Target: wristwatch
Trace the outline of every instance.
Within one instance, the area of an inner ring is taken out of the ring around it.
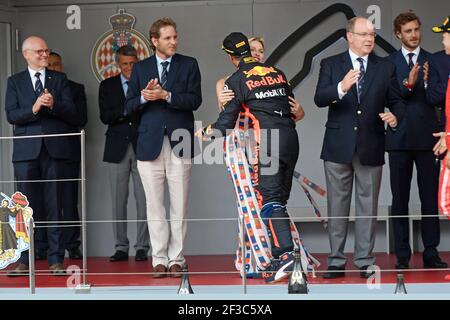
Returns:
[[[402,83],[404,87],[405,87],[409,90],[412,90],[414,86],[409,83],[408,78],[404,78]]]

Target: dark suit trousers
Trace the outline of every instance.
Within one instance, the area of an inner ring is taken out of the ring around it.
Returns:
[[[62,200],[63,212],[63,220],[69,222],[63,230],[64,245],[67,250],[78,248],[80,245],[80,226],[74,226],[80,222],[78,207],[78,181],[72,181],[68,182],[63,182],[62,185],[63,196]],[[69,161],[64,163],[64,178],[69,179],[78,179],[79,177],[80,162]]]
[[[81,243],[80,238],[81,230],[80,232],[81,226],[77,225],[80,221],[78,209],[78,181],[68,181],[59,183],[62,189],[61,195],[62,197],[62,213],[63,221],[67,221],[62,227],[62,234],[64,249],[72,250],[79,247]],[[79,179],[80,162],[68,161],[61,161],[60,164],[62,168],[62,172],[61,179]],[[48,250],[47,234],[45,227],[37,232],[36,239],[37,244],[36,249],[45,252]]]
[[[432,151],[389,151],[390,178],[392,197],[392,215],[398,215],[407,216],[410,191],[414,163],[415,163],[417,172],[417,180],[421,205],[422,218],[421,225],[421,233],[424,245],[423,260],[435,258],[438,254],[436,247],[440,244],[440,230],[438,217],[425,217],[426,215],[438,215],[438,208],[439,164],[435,164],[435,157]],[[408,218],[392,218],[394,236],[396,257],[409,259],[411,255],[411,249],[409,243],[409,227]]]
[[[54,223],[49,223],[41,224],[40,221],[48,221],[52,222],[61,220],[61,196],[57,182],[45,182],[41,183],[29,182],[18,182],[17,189],[27,196],[30,206],[33,210],[33,216],[36,223],[35,246],[38,249],[44,247],[43,238],[40,234],[45,234],[41,231],[46,230],[48,245],[48,259],[49,265],[57,263],[62,263],[64,258],[64,249],[61,228]],[[27,180],[53,180],[61,178],[61,160],[55,159],[50,156],[43,142],[39,156],[35,159],[27,161],[14,162],[15,178],[20,181]],[[24,252],[20,260],[23,264],[28,264],[28,252]]]

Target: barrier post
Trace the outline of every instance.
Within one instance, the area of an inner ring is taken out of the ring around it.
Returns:
[[[90,286],[87,282],[87,273],[86,275],[87,267],[87,251],[86,212],[86,184],[85,147],[85,131],[84,128],[81,132],[80,140],[81,150],[81,161],[80,165],[81,173],[81,228],[82,256],[82,284],[77,285],[74,293],[90,293]]]

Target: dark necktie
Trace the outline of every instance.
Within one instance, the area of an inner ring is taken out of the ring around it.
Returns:
[[[410,70],[414,67],[413,58],[415,54],[413,53],[408,53],[409,60],[408,65]]]
[[[40,79],[40,75],[42,75],[38,72],[36,72],[35,75],[36,79],[35,84],[35,92],[36,96],[40,96],[43,90],[43,86],[41,81]]]
[[[362,90],[364,82],[365,70],[364,63],[364,59],[360,57],[356,59],[359,61],[360,65],[360,74],[359,76],[357,85],[358,101],[360,100],[360,97]]]
[[[129,81],[127,80],[123,83],[125,83],[125,89],[124,92],[126,98],[127,94],[129,86]]]
[[[163,62],[161,62],[161,64],[163,68],[161,76],[161,86],[164,90],[167,82],[167,75],[168,73],[167,68],[169,64],[168,60]]]

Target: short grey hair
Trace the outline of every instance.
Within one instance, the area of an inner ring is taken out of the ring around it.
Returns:
[[[137,50],[131,45],[125,45],[121,47],[120,47],[116,53],[115,57],[115,61],[118,62],[119,56],[120,55],[127,56],[131,56],[136,58],[137,60],[138,58]]]

